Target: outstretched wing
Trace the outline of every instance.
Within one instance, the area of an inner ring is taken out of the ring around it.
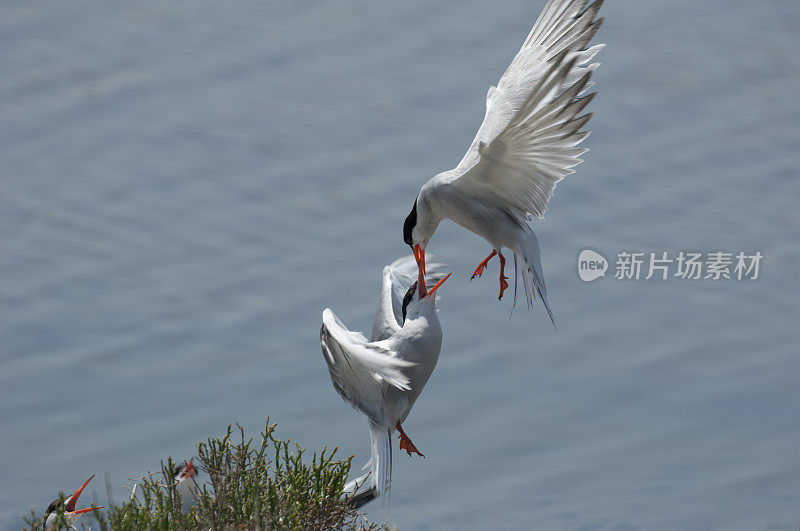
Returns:
[[[587,46],[604,19],[594,19],[603,0],[598,0],[586,8],[587,0],[550,0],[521,48],[496,86],[489,89],[485,118],[470,148],[453,173],[453,183],[463,192],[506,208],[522,219],[530,215],[542,217],[556,184],[572,171],[572,167],[583,161],[579,158],[587,149],[577,147],[590,133],[580,131],[592,115],[579,115],[595,94],[581,96],[591,85],[590,74],[600,63],[587,64],[604,45]]]
[[[323,310],[323,322],[320,332],[320,341],[323,354],[328,366],[333,385],[343,399],[375,421],[379,421],[381,417],[380,406],[384,382],[402,390],[410,390],[408,378],[402,370],[415,364],[395,358],[388,350],[367,341],[361,333],[349,331],[330,309]]]
[[[409,255],[396,260],[391,264],[384,267],[382,274],[382,285],[375,318],[370,338],[371,341],[381,341],[387,339],[400,330],[403,324],[402,313],[402,304],[407,291],[418,278],[418,268],[413,256]],[[429,289],[443,277],[444,264],[433,262],[426,264],[426,284]],[[432,259],[434,255],[428,255],[428,260]]]

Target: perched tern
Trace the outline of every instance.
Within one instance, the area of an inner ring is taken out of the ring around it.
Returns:
[[[59,511],[63,511],[64,519],[69,527],[73,527],[74,523],[84,514],[93,510],[93,508],[75,509],[76,505],[81,494],[88,484],[96,475],[93,475],[83,483],[72,495],[65,499],[60,498],[53,501],[47,508],[44,515],[44,529],[49,530],[56,529]],[[99,509],[104,508],[101,506],[96,508]]]
[[[196,502],[197,494],[197,486],[194,479],[197,475],[197,469],[193,465],[193,457],[189,461],[174,466],[172,472],[173,481],[175,482],[177,492],[181,501],[181,507],[184,512],[188,511]]]
[[[420,268],[424,269],[426,247],[442,219],[451,220],[485,239],[492,248],[491,254],[479,263],[472,277],[480,276],[491,258],[498,254],[500,262],[500,299],[508,285],[504,274],[505,258],[501,252],[504,247],[513,251],[515,268],[514,307],[517,297],[517,285],[522,280],[529,308],[538,293],[553,323],[553,314],[548,303],[537,238],[527,222],[533,215],[542,218],[556,184],[573,171],[586,149],[577,147],[590,133],[580,131],[592,114],[579,115],[596,93],[582,95],[591,85],[590,74],[600,63],[588,64],[604,45],[587,46],[604,19],[594,19],[603,0],[597,0],[586,8],[587,0],[549,0],[521,48],[497,84],[487,92],[485,117],[469,149],[456,168],[436,175],[422,187],[404,224],[404,240],[413,250]]]
[[[435,306],[436,291],[450,275],[444,276],[429,290],[419,269],[409,256],[384,267],[378,308],[370,340],[358,332],[350,331],[329,308],[323,311],[320,341],[334,387],[344,400],[367,416],[371,438],[371,457],[368,463],[373,477],[373,488],[360,496],[354,503],[359,506],[388,491],[391,483],[392,446],[390,437],[395,429],[400,433],[400,449],[422,455],[403,430],[402,425],[436,365],[441,347],[442,333]],[[367,479],[368,474],[351,482],[345,487],[345,491],[354,493]],[[431,265],[432,277],[437,266]]]

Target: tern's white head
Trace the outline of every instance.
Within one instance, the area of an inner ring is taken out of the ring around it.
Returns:
[[[425,269],[425,248],[435,232],[441,219],[434,216],[426,195],[426,187],[423,188],[414,203],[410,213],[405,220],[403,230],[405,243],[410,246],[417,262],[420,277],[420,284],[424,286],[422,279]]]
[[[408,319],[412,319],[424,313],[435,312],[435,304],[436,292],[451,274],[448,274],[429,290],[427,290],[424,281],[418,281],[413,283],[404,297],[402,307],[402,314],[404,323]]]
[[[177,482],[182,482],[190,479],[194,477],[197,473],[197,469],[193,465],[193,457],[187,462],[174,466],[173,471],[173,479]]]
[[[68,526],[73,526],[74,522],[84,514],[93,510],[92,508],[78,509],[76,511],[75,507],[82,492],[88,484],[95,476],[93,475],[82,484],[72,495],[65,499],[61,498],[55,500],[47,507],[44,517],[44,530],[55,529],[59,511],[63,511],[64,517]],[[102,506],[97,508],[101,510]]]

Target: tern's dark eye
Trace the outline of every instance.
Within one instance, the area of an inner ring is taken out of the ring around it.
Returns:
[[[403,234],[405,243],[409,245],[409,246],[413,246],[413,240],[412,233],[413,229],[416,225],[417,221],[417,201],[415,200],[414,204],[410,213],[405,220],[403,228]]]

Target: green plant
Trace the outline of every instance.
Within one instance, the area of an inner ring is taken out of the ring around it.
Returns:
[[[130,500],[120,505],[112,504],[105,513],[93,511],[101,530],[118,530],[150,529],[157,530],[215,529],[378,529],[383,527],[372,524],[342,499],[341,495],[353,458],[337,459],[335,450],[329,451],[325,448],[311,456],[310,463],[303,459],[307,452],[299,445],[276,437],[276,425],[268,421],[259,443],[245,436],[243,428],[238,426],[238,438],[230,424],[224,435],[198,444],[198,468],[208,474],[211,484],[194,484],[196,503],[186,512],[181,511],[182,501],[172,474],[175,464],[170,458],[162,464],[160,473],[150,474],[139,479],[132,490]],[[42,521],[34,516],[26,521],[33,529],[42,529]]]

